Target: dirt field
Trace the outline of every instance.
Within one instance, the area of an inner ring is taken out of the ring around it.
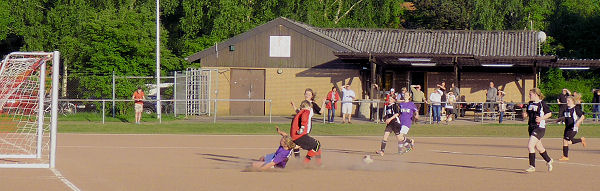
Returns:
[[[581,145],[570,146],[570,162],[557,162],[562,153],[560,139],[543,139],[551,157],[556,160],[554,172],[548,173],[545,164],[537,154],[537,172],[529,174],[521,173],[528,166],[526,145],[527,138],[416,138],[416,150],[404,155],[392,154],[396,150],[394,138],[390,139],[387,150],[389,154],[383,157],[373,156],[375,162],[368,165],[362,164],[361,157],[378,149],[381,137],[316,137],[324,146],[323,167],[303,168],[298,160],[292,158],[285,170],[266,172],[243,172],[246,166],[261,155],[275,151],[280,136],[153,135],[107,135],[59,134],[56,172],[49,169],[0,169],[0,190],[198,190],[383,190],[564,190],[595,190],[600,170],[600,139],[588,139],[588,147],[583,149]]]

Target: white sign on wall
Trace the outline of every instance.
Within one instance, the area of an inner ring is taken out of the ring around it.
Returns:
[[[272,57],[290,57],[291,53],[291,37],[289,36],[270,36],[269,56]]]

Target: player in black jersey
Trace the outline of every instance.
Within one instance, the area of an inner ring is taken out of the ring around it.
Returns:
[[[548,171],[552,171],[553,167],[552,165],[553,161],[548,155],[541,141],[545,133],[546,119],[550,118],[552,114],[548,105],[543,100],[544,96],[539,88],[534,88],[529,91],[530,102],[526,106],[523,110],[523,118],[528,118],[529,144],[528,142],[529,160],[530,167],[524,171],[529,172],[535,172],[535,151],[537,150],[547,163]]]
[[[564,118],[565,126],[563,141],[563,155],[560,161],[569,161],[568,154],[569,149],[568,144],[576,144],[581,142],[584,147],[586,146],[585,137],[581,137],[581,139],[575,139],[574,137],[578,132],[578,130],[585,117],[580,107],[576,107],[575,100],[574,96],[567,96],[567,107],[562,114]]]

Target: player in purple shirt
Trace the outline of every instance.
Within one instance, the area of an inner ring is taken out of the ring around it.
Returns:
[[[271,153],[260,157],[259,160],[261,162],[254,162],[252,165],[253,168],[263,171],[272,168],[285,168],[288,160],[291,155],[291,149],[295,148],[296,146],[291,137],[286,135],[282,135],[279,148],[277,149],[275,153]]]
[[[384,155],[385,149],[387,143],[387,139],[390,133],[394,132],[398,140],[398,152],[402,154],[411,150],[414,146],[414,139],[407,139],[405,135],[407,134],[411,124],[414,113],[417,111],[416,107],[414,103],[410,102],[410,93],[406,92],[404,96],[405,100],[400,103],[396,103],[394,98],[392,96],[388,101],[389,105],[386,108],[385,115],[386,113],[386,127],[380,150],[376,151],[376,153],[382,156]]]
[[[413,119],[413,117],[417,119],[418,119],[419,115],[418,116],[418,111],[415,104],[411,101],[411,98],[410,93],[406,92],[404,96],[405,100],[403,102],[399,103],[400,109],[400,120],[401,124],[400,135],[403,139],[403,145],[401,145],[405,147],[404,153],[410,151],[415,148],[414,147],[414,143],[415,145],[414,139],[409,139],[405,136],[407,135],[412,123]]]

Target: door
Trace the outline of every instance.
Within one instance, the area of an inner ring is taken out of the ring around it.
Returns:
[[[265,101],[255,101],[265,99],[265,70],[255,69],[231,69],[230,94],[230,99],[237,99],[248,100],[246,101],[230,101],[230,114],[240,116],[261,116],[265,114]]]

